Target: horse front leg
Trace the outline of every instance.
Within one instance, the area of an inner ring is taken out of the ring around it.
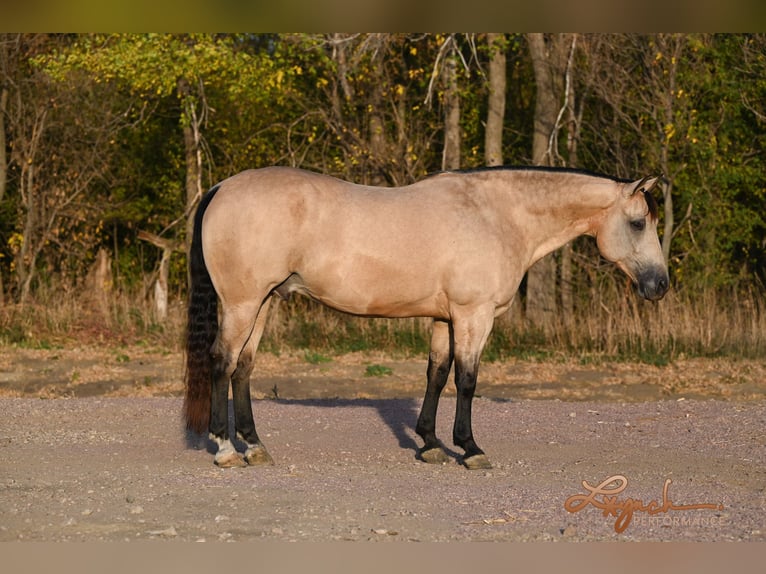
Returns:
[[[479,361],[475,360],[464,361],[456,358],[455,382],[457,389],[457,399],[455,421],[453,431],[453,441],[455,445],[461,447],[465,452],[462,463],[470,470],[491,468],[491,463],[482,449],[478,447],[473,436],[471,418],[473,397],[475,392]]]
[[[434,320],[427,372],[427,387],[423,403],[416,427],[416,432],[424,439],[424,445],[418,454],[424,462],[439,464],[447,462],[448,458],[436,436],[435,429],[439,398],[448,378],[453,360],[451,325],[446,321]]]
[[[473,436],[471,416],[472,412],[472,403],[475,392],[481,354],[493,325],[494,315],[489,309],[484,309],[454,322],[455,358],[455,383],[457,391],[455,420],[453,430],[453,443],[466,451],[462,463],[470,470],[491,468],[491,464],[484,452],[477,444]]]

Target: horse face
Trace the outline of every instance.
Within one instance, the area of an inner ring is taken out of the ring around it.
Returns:
[[[660,178],[646,179],[625,184],[619,199],[610,209],[596,234],[597,243],[602,256],[615,264],[627,274],[637,286],[639,294],[649,300],[659,300],[665,295],[669,286],[668,272],[657,233],[657,205],[651,194],[652,189],[658,184]]]

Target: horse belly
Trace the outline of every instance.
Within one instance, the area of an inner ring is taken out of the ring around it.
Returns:
[[[350,255],[341,261],[337,260],[320,265],[307,265],[304,272],[299,273],[300,279],[291,290],[302,293],[335,309],[356,315],[386,317],[410,317],[417,316],[446,317],[448,313],[447,299],[437,282],[426,273],[416,273],[414,269],[404,269],[399,265],[388,264],[378,258]]]

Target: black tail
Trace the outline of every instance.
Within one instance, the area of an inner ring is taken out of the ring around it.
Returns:
[[[190,279],[188,308],[187,313],[185,387],[184,414],[187,429],[200,433],[207,431],[210,417],[212,374],[212,362],[211,349],[218,331],[217,296],[205,263],[202,250],[202,221],[204,212],[220,186],[216,185],[203,196],[196,211],[192,239],[189,256]]]

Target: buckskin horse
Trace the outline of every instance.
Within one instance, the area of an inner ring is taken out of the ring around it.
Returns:
[[[425,396],[415,429],[424,442],[418,457],[429,463],[444,463],[448,458],[434,432],[438,402],[454,361],[456,393],[453,443],[464,450],[463,463],[469,469],[491,468],[489,460],[472,436],[471,411],[480,357],[496,317],[509,309],[526,270],[542,257],[582,234],[594,236],[601,255],[624,271],[636,285],[639,294],[650,301],[662,299],[670,282],[657,234],[658,206],[651,193],[661,178],[648,176],[636,182],[569,169],[500,167],[438,173],[408,186],[389,188],[364,186],[296,168],[269,167],[241,172],[215,185],[201,200],[196,212],[190,255],[191,282],[187,325],[184,414],[188,430],[207,432],[218,448],[213,461],[223,467],[274,463],[258,436],[254,423],[249,381],[272,295],[287,298],[293,293],[302,294],[342,312],[369,317],[429,317],[433,319]],[[231,382],[236,436],[246,447],[239,453],[229,435],[228,396]]]

